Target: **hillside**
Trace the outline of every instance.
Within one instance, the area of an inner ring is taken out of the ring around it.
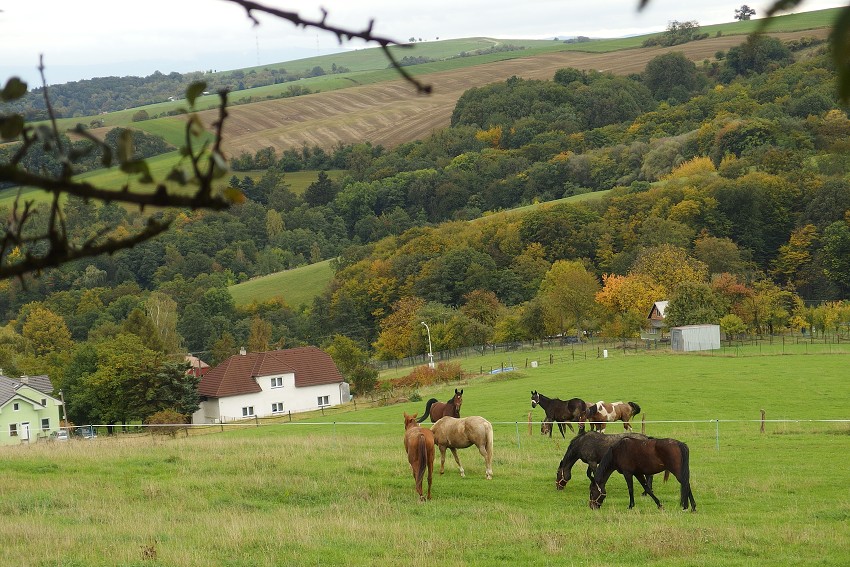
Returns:
[[[695,62],[714,58],[715,53],[740,44],[743,36],[722,36],[668,48],[638,48],[608,53],[558,52],[489,63],[466,68],[428,74],[426,81],[434,86],[434,92],[429,96],[416,95],[411,86],[400,79],[374,84],[286,99],[266,101],[231,107],[226,129],[226,149],[232,156],[244,151],[251,153],[268,146],[280,149],[306,144],[329,148],[337,144],[367,141],[389,147],[422,138],[435,130],[449,125],[451,113],[460,95],[468,89],[516,76],[527,79],[550,79],[559,68],[572,67],[584,70],[600,70],[624,75],[642,71],[649,60],[669,51],[679,51]],[[830,29],[821,29],[772,34],[784,41],[806,37],[826,38]],[[218,117],[215,110],[202,113],[203,120],[210,123]]]

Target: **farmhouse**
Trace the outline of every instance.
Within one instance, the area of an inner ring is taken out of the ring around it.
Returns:
[[[646,333],[641,337],[646,340],[659,339],[663,338],[663,330],[665,326],[665,312],[668,305],[668,301],[657,301],[653,303],[647,318],[647,326]]]
[[[319,348],[310,346],[290,349],[247,354],[243,348],[239,355],[232,356],[203,375],[198,387],[201,398],[200,408],[193,416],[192,423],[218,423],[254,417],[263,417],[316,409],[349,401],[349,388],[330,356]]]
[[[0,445],[11,445],[30,442],[40,439],[45,439],[60,428],[60,407],[63,403],[52,396],[53,385],[47,376],[23,376],[16,380],[0,374]]]

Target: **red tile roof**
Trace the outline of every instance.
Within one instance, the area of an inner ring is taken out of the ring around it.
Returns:
[[[207,397],[218,398],[236,395],[258,393],[262,391],[255,378],[290,373],[295,373],[295,387],[301,387],[344,382],[343,378],[329,355],[317,347],[309,346],[290,349],[232,356],[219,365],[207,372],[202,378],[198,387],[199,394]]]

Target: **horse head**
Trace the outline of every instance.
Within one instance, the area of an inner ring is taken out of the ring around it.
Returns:
[[[595,416],[598,411],[598,409],[597,404],[591,404],[593,405],[588,405],[586,409],[585,414],[586,419],[591,420],[592,417]]]
[[[404,411],[404,420],[405,430],[406,430],[413,426],[418,425],[416,420],[417,414],[409,415]]]
[[[531,408],[535,408],[538,403],[539,405],[539,393],[535,390],[531,391]]]
[[[590,498],[589,505],[591,509],[600,509],[605,498],[606,498],[606,494],[604,486],[600,486],[597,482],[592,482],[590,488]]]
[[[563,490],[567,484],[571,477],[571,473],[569,469],[565,467],[561,466],[558,470],[556,474],[556,490]]]
[[[460,409],[463,401],[462,397],[463,393],[463,388],[459,391],[455,388],[455,395],[453,399],[454,413],[454,417],[459,418],[460,416]]]

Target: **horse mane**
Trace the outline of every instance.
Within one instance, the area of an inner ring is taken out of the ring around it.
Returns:
[[[638,414],[642,411],[641,410],[640,406],[635,402],[629,401],[628,404],[632,407],[633,411],[633,416]]]
[[[626,440],[625,438],[618,441],[607,450],[598,464],[594,476],[595,482],[604,484],[613,472],[612,462],[613,460],[613,452],[615,447]]]

